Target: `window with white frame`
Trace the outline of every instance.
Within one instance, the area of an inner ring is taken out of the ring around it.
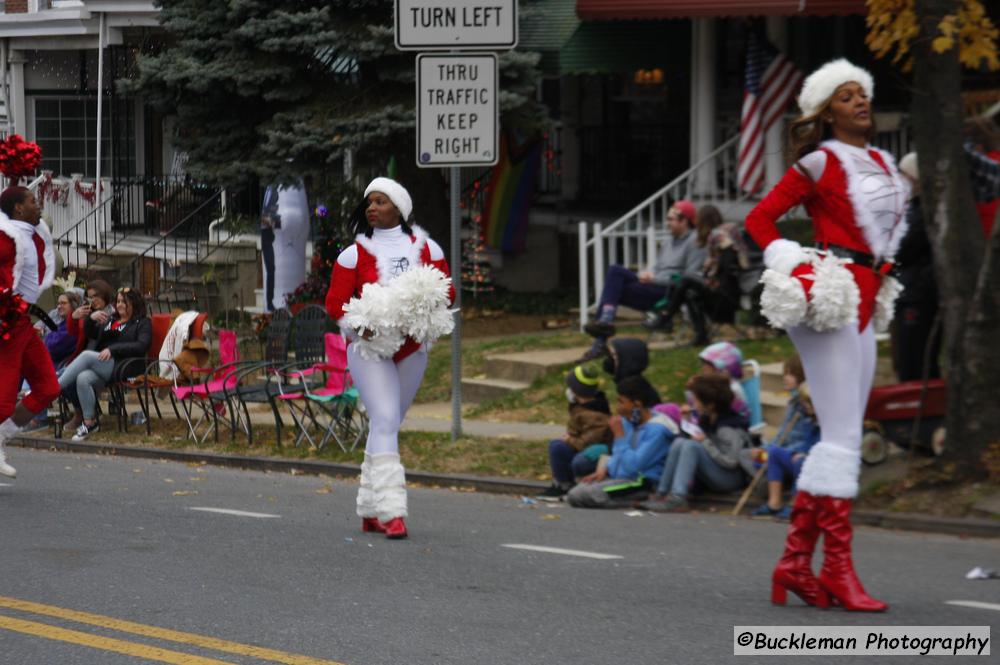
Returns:
[[[42,150],[43,167],[65,177],[77,172],[91,178],[96,176],[96,128],[97,106],[96,98],[73,97],[69,98],[38,98],[34,99],[35,139]],[[111,136],[112,130],[108,103],[102,109],[102,176],[111,174]],[[133,128],[128,126],[115,133],[132,132]],[[126,122],[130,126],[133,120],[129,117]],[[134,163],[134,154],[127,158]]]

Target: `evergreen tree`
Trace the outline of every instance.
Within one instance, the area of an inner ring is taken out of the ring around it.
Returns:
[[[399,167],[398,177],[411,189],[419,222],[443,240],[448,221],[446,190],[440,170],[415,168],[415,54],[394,49],[393,0],[162,0],[160,20],[168,36],[160,53],[140,57],[138,78],[122,85],[144,96],[160,111],[177,117],[175,144],[189,155],[188,167],[193,176],[226,185],[255,177],[266,183],[291,183],[301,177],[314,182],[326,171],[338,170],[345,149],[351,149],[357,173],[383,172],[393,155]],[[535,100],[537,53],[510,53],[501,55],[500,98],[503,123],[532,131],[542,126],[545,115]]]

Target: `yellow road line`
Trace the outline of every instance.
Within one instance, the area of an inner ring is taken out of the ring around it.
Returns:
[[[234,665],[228,662],[179,652],[132,642],[99,636],[40,623],[3,616],[0,616],[0,628],[30,635],[84,646],[92,648],[175,665]]]
[[[196,646],[290,665],[344,665],[343,663],[228,641],[211,637],[156,627],[110,617],[0,596],[0,606],[21,611],[64,619],[72,621],[153,638]]]

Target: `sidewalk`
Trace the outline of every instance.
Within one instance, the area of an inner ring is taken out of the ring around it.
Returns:
[[[565,425],[526,423],[466,419],[463,415],[462,422],[462,433],[466,435],[499,438],[546,441],[561,437],[565,432]],[[402,430],[409,431],[442,432],[450,432],[452,425],[452,406],[450,402],[414,404],[410,409],[402,425]]]

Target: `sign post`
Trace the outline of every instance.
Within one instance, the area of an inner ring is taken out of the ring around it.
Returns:
[[[401,50],[452,51],[446,54],[422,53],[416,58],[417,132],[416,164],[422,168],[449,168],[451,249],[450,256],[456,308],[461,309],[460,168],[464,166],[491,166],[497,164],[499,149],[498,65],[494,53],[462,53],[461,50],[507,50],[516,47],[518,35],[517,0],[396,0],[394,18],[396,47]],[[461,437],[461,312],[456,310],[452,344],[452,442]]]

